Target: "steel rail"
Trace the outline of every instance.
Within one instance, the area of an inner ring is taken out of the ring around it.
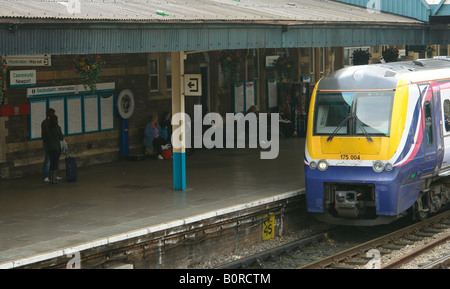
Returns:
[[[442,269],[447,268],[450,264],[450,254],[448,255],[443,257],[428,264],[419,268],[420,269]]]
[[[363,254],[367,251],[371,249],[385,245],[392,240],[397,239],[410,233],[422,229],[429,227],[436,223],[448,218],[450,215],[450,210],[447,211],[426,220],[401,229],[397,231],[364,243],[338,253],[334,255],[298,268],[299,269],[319,269],[328,268],[334,265],[344,261],[355,256]]]
[[[330,231],[320,233],[303,239],[294,241],[278,247],[253,255],[216,267],[215,269],[239,269],[247,267],[252,264],[261,260],[261,261],[267,258],[290,250],[294,250],[299,247],[306,246],[312,243],[319,242],[322,240],[326,239],[327,234],[329,234],[334,230],[328,230]]]
[[[427,252],[436,247],[450,240],[450,235],[444,235],[444,236],[434,241],[424,245],[397,259],[381,267],[381,269],[394,269],[399,268],[403,265],[411,261],[417,257],[417,256]]]

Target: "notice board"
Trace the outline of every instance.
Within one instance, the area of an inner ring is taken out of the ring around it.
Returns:
[[[253,80],[248,82],[239,82],[234,84],[234,113],[245,113],[252,105],[256,105],[256,100],[255,83]]]
[[[71,135],[95,132],[114,129],[114,83],[101,83],[97,85],[97,92],[93,94],[85,90],[83,85],[62,86],[52,87],[30,88],[27,91],[27,95],[30,105],[30,139],[37,139],[41,138],[41,124],[46,116],[46,110],[53,107],[64,135]]]
[[[268,109],[272,109],[278,106],[277,87],[277,83],[276,79],[267,79],[267,105]]]
[[[42,121],[46,118],[47,102],[44,98],[44,100],[40,99],[32,99],[34,100],[30,100],[30,115],[32,116],[30,122],[30,139],[36,139],[41,138],[41,125]]]

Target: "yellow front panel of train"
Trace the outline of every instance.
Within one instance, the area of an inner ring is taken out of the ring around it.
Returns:
[[[318,135],[313,137],[313,132],[314,113],[318,112],[314,110],[317,93],[317,84],[312,96],[311,102],[310,113],[308,124],[308,132],[307,145],[310,156],[314,159],[358,160],[388,160],[395,154],[403,134],[407,112],[409,89],[405,80],[400,80],[399,85],[395,92],[392,110],[392,115],[389,136],[371,136],[372,142],[368,140],[365,136],[344,136],[336,135],[328,142],[328,136]]]
[[[321,145],[321,150],[322,154],[341,154],[374,155],[380,155],[381,139],[379,138],[371,138],[374,140],[372,142],[368,142],[368,140],[364,137],[337,137],[331,141],[327,141],[326,137],[320,137]]]

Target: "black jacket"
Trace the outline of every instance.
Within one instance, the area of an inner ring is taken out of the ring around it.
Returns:
[[[52,127],[47,125],[43,129],[43,133],[42,137],[45,144],[46,142],[47,146],[47,150],[61,150],[61,146],[60,141],[64,139],[63,138],[62,132],[60,126],[58,125]]]

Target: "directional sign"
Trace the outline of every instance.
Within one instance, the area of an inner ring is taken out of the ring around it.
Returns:
[[[6,65],[9,67],[24,66],[52,66],[52,56],[50,55],[3,55],[2,58],[6,61]]]
[[[185,95],[188,96],[201,96],[202,94],[202,89],[201,74],[186,74],[184,78],[184,87]]]

